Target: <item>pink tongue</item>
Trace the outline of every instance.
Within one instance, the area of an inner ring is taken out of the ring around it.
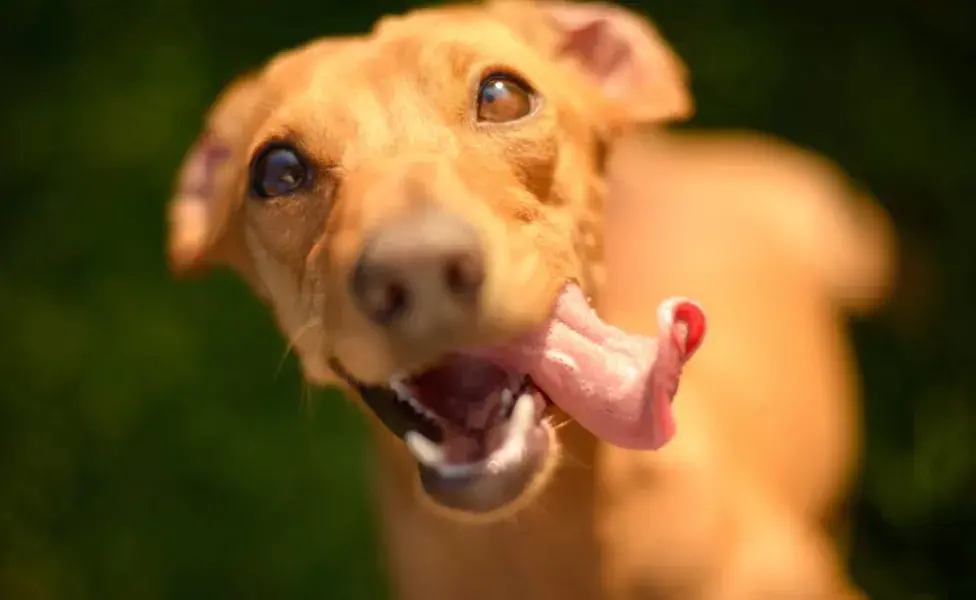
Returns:
[[[677,390],[681,368],[701,342],[705,327],[704,315],[694,303],[672,301],[667,308],[675,325],[655,339],[626,333],[603,322],[590,307],[577,285],[567,285],[559,295],[551,318],[542,329],[503,346],[489,350],[489,357],[508,369],[529,374],[536,385],[546,393],[552,401],[590,432],[609,443],[631,449],[657,449],[667,443],[676,432],[670,403]]]

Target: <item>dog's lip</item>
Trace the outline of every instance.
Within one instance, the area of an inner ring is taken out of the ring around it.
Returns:
[[[400,375],[391,376],[389,385],[369,384],[362,382],[349,372],[338,358],[333,356],[328,361],[329,368],[359,394],[367,406],[387,428],[391,432],[400,439],[405,439],[405,434],[412,429],[416,429],[434,442],[442,442],[445,426],[455,425],[470,431],[486,430],[492,425],[508,417],[514,406],[514,402],[503,402],[503,414],[495,422],[483,423],[477,425],[452,423],[451,419],[424,403],[420,403],[411,397],[411,380],[422,373],[416,373],[412,376]],[[504,387],[513,400],[532,383],[528,376],[513,373],[508,375],[508,384]],[[492,391],[498,392],[500,388]]]
[[[544,468],[553,442],[553,430],[540,422],[531,427],[521,440],[517,460],[503,461],[497,463],[489,462],[477,467],[446,475],[437,469],[419,463],[419,482],[424,494],[443,508],[453,509],[471,515],[491,513],[512,504],[525,494]]]
[[[431,396],[429,392],[419,400],[414,395],[412,382],[438,367],[433,367],[410,376],[402,375],[391,377],[389,385],[365,384],[349,373],[337,358],[329,359],[330,368],[360,395],[366,405],[391,433],[405,442],[422,438],[421,444],[445,445],[452,438],[483,437],[482,443],[488,444],[483,456],[476,460],[466,460],[456,452],[450,453],[446,462],[462,468],[472,467],[489,461],[491,457],[508,439],[510,421],[521,396],[532,395],[532,423],[538,425],[547,406],[551,404],[544,392],[537,387],[526,374],[507,373],[507,384],[497,388],[489,388],[490,392],[478,408],[489,410],[493,413],[474,422],[458,420],[468,415],[469,409],[466,405],[459,416],[456,406],[452,414],[443,414],[444,406],[438,407],[422,400]],[[413,452],[419,459],[423,460],[423,452]],[[412,450],[419,445],[409,444]]]
[[[433,421],[422,416],[406,403],[400,401],[396,392],[388,386],[365,384],[350,374],[335,356],[329,359],[329,368],[357,392],[366,405],[391,433],[402,440],[408,431],[415,430],[430,438],[438,441],[443,431]]]

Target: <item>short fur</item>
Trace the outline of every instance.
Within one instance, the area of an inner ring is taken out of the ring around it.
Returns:
[[[460,344],[504,339],[542,321],[563,280],[580,280],[604,318],[632,331],[655,334],[654,308],[667,295],[694,297],[709,311],[709,340],[686,370],[676,402],[677,438],[659,452],[631,452],[603,445],[572,422],[550,430],[560,446],[519,501],[477,524],[436,509],[417,492],[415,463],[402,444],[376,423],[377,489],[392,580],[400,598],[561,598],[757,599],[854,597],[826,526],[846,492],[858,452],[857,386],[841,310],[873,307],[887,289],[892,241],[886,217],[864,193],[855,200],[844,177],[824,161],[782,143],[749,134],[634,134],[634,126],[686,118],[692,107],[682,64],[645,19],[611,5],[508,1],[422,10],[382,19],[368,36],[319,40],[275,57],[267,66],[238,80],[219,98],[182,170],[171,213],[170,257],[178,273],[209,264],[230,264],[269,304],[313,383],[343,385],[326,361],[333,354],[362,382],[385,382],[392,373],[417,368]],[[479,320],[470,327],[406,347],[371,324],[352,301],[347,280],[359,248],[368,234],[414,209],[420,202],[448,208],[477,226],[489,255]],[[248,165],[254,152],[271,138],[290,139],[331,175],[303,194],[260,203],[247,197]],[[501,65],[530,80],[545,102],[535,119],[514,127],[479,128],[468,113],[478,76]],[[624,65],[601,71],[586,51],[567,46],[568,33],[588,26],[628,49]]]

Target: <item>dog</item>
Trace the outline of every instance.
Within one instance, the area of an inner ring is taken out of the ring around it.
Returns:
[[[231,266],[268,305],[312,383],[338,386],[363,407],[374,431],[376,495],[391,582],[398,598],[714,599],[853,598],[861,594],[847,578],[833,530],[856,467],[858,451],[857,379],[842,316],[874,309],[890,287],[894,235],[883,211],[829,162],[783,142],[748,132],[676,133],[666,128],[694,111],[685,67],[648,20],[611,4],[498,0],[482,4],[446,5],[382,18],[368,35],[325,38],[282,53],[224,90],[182,165],[170,210],[169,256],[173,270],[182,275],[217,265]],[[669,355],[668,378],[640,398],[654,403],[636,408],[615,396],[620,378],[660,374]],[[708,335],[700,350],[702,323],[676,318],[679,306],[708,313]]]

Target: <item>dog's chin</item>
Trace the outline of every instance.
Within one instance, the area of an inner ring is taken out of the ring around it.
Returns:
[[[555,431],[548,423],[538,423],[528,434],[523,454],[500,467],[491,463],[473,466],[462,474],[445,473],[436,468],[419,463],[418,493],[425,504],[435,512],[458,521],[481,523],[491,523],[508,518],[532,502],[544,489],[557,461],[558,449]]]
[[[543,489],[557,459],[556,433],[545,417],[551,402],[528,376],[511,372],[476,356],[456,353],[444,357],[433,366],[421,372],[392,378],[387,385],[366,385],[353,378],[337,360],[330,366],[357,391],[365,404],[392,433],[401,439],[418,465],[418,492],[424,504],[450,517],[471,521],[491,522],[509,516],[530,502]]]

